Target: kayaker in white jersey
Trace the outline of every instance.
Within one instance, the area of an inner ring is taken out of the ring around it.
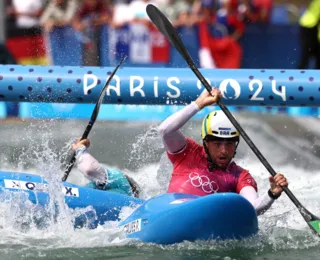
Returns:
[[[104,190],[110,192],[115,192],[123,194],[130,196],[138,197],[140,192],[139,188],[137,184],[134,180],[117,169],[111,168],[105,169],[87,150],[90,145],[90,139],[85,139],[81,141],[79,140],[72,144],[72,149],[76,154],[76,160],[78,167],[79,171],[82,172],[85,178],[91,181],[91,182],[84,186],[86,187],[95,189]]]
[[[203,196],[219,192],[234,192],[239,194],[246,198],[254,207],[258,215],[264,213],[282,193],[282,186],[288,186],[287,180],[283,175],[279,173],[274,177],[269,177],[270,187],[265,194],[258,196],[256,183],[249,171],[242,168],[232,161],[240,140],[238,131],[237,130],[222,111],[214,111],[208,114],[203,121],[201,134],[203,142],[203,146],[193,140],[184,136],[180,130],[195,114],[206,106],[213,105],[222,97],[221,93],[217,88],[213,88],[211,94],[206,90],[193,102],[171,116],[161,123],[158,129],[166,149],[167,155],[173,166],[172,176],[169,185],[168,192],[176,192],[185,193]]]

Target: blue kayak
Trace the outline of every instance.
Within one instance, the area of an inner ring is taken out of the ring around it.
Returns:
[[[119,215],[123,207],[136,207],[133,213],[127,218],[118,224],[123,231],[127,238],[137,239],[146,242],[161,244],[171,244],[186,241],[217,239],[240,239],[255,235],[258,231],[258,220],[253,206],[243,197],[234,193],[220,193],[201,197],[193,195],[174,193],[165,194],[146,200],[139,199],[117,193],[86,188],[65,182],[60,185],[67,205],[71,209],[83,209],[89,206],[95,211],[95,217],[92,221],[86,214],[76,217],[74,222],[75,228],[88,227],[93,228],[108,221],[119,221]],[[27,194],[30,202],[44,206],[50,202],[50,195],[48,189],[48,183],[40,176],[26,173],[6,172],[0,171],[0,194],[23,192]],[[0,196],[2,201],[7,196]]]
[[[77,217],[74,224],[76,228],[87,227],[94,228],[98,225],[102,225],[108,221],[118,221],[120,212],[123,207],[135,207],[142,204],[145,200],[136,198],[113,192],[109,192],[78,186],[67,182],[61,183],[61,189],[65,197],[65,201],[69,208],[73,209],[91,207],[94,211],[94,221],[92,217],[92,211],[89,211],[85,214]],[[27,173],[7,172],[0,171],[0,194],[7,190],[14,192],[27,192],[29,201],[35,204],[39,204],[42,206],[48,205],[50,199],[50,195],[48,191],[48,182],[40,176]]]
[[[258,231],[258,222],[255,210],[251,204],[243,197],[235,193],[219,193],[210,195],[203,197],[192,195],[176,193],[171,193],[158,196],[148,200],[143,205],[138,208],[124,221],[119,224],[123,227],[125,233],[128,238],[135,238],[147,242],[162,244],[170,244],[185,241],[205,240],[214,239],[237,239],[246,238],[255,235]]]

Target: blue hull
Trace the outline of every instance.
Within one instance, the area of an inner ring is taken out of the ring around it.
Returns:
[[[129,238],[135,238],[146,242],[150,242],[160,244],[169,244],[181,242],[186,240],[190,241],[216,239],[240,239],[255,235],[258,231],[258,220],[254,208],[246,199],[239,195],[234,193],[224,193],[214,194],[202,197],[184,194],[173,193],[158,196],[147,201],[137,209],[124,221],[120,223]]]
[[[119,220],[119,215],[122,208],[126,206],[133,207],[139,207],[125,220],[119,223],[119,227],[123,229],[126,237],[140,240],[144,242],[148,242],[160,244],[167,244],[178,243],[186,240],[190,241],[216,239],[240,239],[255,235],[258,230],[258,220],[254,209],[250,203],[240,195],[233,193],[223,193],[210,195],[203,197],[185,194],[174,193],[157,196],[146,201],[115,193],[86,188],[65,182],[63,185],[62,190],[65,196],[65,201],[69,208],[73,209],[91,206],[95,211],[96,220],[89,221],[90,216],[82,215],[75,219],[75,227],[81,227],[85,226],[93,228],[99,224],[103,224],[107,221],[114,221]],[[5,172],[0,172],[0,194],[4,192],[14,193],[24,191],[28,196],[28,200],[35,204],[47,205],[50,199],[48,191],[47,182],[39,176],[25,173]]]
[[[96,220],[92,221],[92,212],[88,212],[87,215],[81,215],[75,219],[75,227],[81,227],[86,226],[92,228],[96,227],[99,223],[101,225],[108,221],[115,221],[119,220],[119,214],[122,208],[126,206],[133,207],[142,204],[144,200],[139,199],[113,192],[109,192],[86,188],[65,182],[61,188],[65,196],[65,201],[69,208],[73,209],[80,208],[85,208],[90,206],[94,209]],[[5,190],[9,190],[13,192],[25,192],[28,194],[28,198],[32,203],[44,206],[48,204],[50,199],[47,186],[48,182],[44,180],[41,176],[25,173],[7,172],[0,171],[0,194]]]

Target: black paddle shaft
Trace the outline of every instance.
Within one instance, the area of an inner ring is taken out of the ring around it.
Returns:
[[[189,66],[194,73],[207,90],[211,92],[212,88],[210,85],[196,66],[178,34],[164,14],[156,7],[149,3],[146,10],[148,15],[151,20],[159,30],[167,39],[178,51],[186,61]],[[266,168],[272,176],[277,175],[275,171],[252,141],[221,100],[220,99],[217,103],[221,109],[225,114],[238,131],[248,145]],[[289,189],[288,187],[282,187],[284,191],[295,205],[305,220],[308,222],[315,220],[319,220],[319,218],[315,216],[305,209],[302,205]],[[312,228],[318,235],[319,233]]]
[[[109,77],[101,91],[100,94],[99,98],[92,113],[91,118],[80,140],[86,139],[88,136],[98,116],[101,104],[105,95],[106,90],[110,83],[113,77],[117,71],[118,69],[125,60],[127,56],[124,56]],[[64,182],[67,180],[68,176],[74,165],[76,160],[76,153],[74,152],[68,164],[63,177],[62,180]]]

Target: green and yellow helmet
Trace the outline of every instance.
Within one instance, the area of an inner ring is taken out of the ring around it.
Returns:
[[[239,141],[239,133],[237,130],[229,120],[222,110],[217,110],[213,111],[206,116],[203,121],[202,126],[202,130],[201,135],[203,140],[207,139],[208,137],[227,138],[234,138]]]

